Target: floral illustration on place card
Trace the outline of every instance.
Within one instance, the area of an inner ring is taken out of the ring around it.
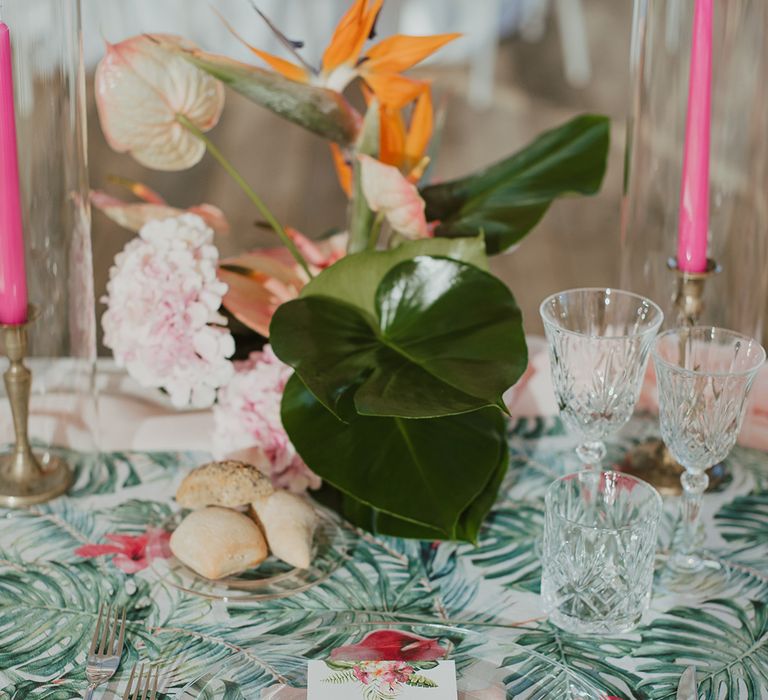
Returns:
[[[443,660],[449,651],[436,640],[396,630],[375,630],[366,635],[359,643],[342,646],[332,651],[330,659],[323,661],[309,661],[307,700],[403,700],[429,698],[436,700],[455,700],[457,696],[455,662]]]
[[[308,679],[308,700],[404,700],[428,698],[447,700],[457,698],[455,669],[453,661],[403,661],[385,660],[341,661],[310,661]]]

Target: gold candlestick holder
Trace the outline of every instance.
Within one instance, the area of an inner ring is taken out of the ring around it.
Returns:
[[[663,495],[676,495],[683,493],[680,478],[685,469],[674,459],[661,439],[653,438],[641,443],[628,453],[620,464],[616,465],[619,470],[641,478],[652,485]],[[675,258],[670,258],[667,264],[669,269],[677,274],[677,286],[674,302],[678,326],[694,326],[699,323],[704,309],[704,293],[706,282],[711,276],[719,272],[720,268],[714,260],[708,258],[705,271],[698,273],[685,272],[679,269]],[[708,472],[710,480],[708,490],[715,488],[722,482],[725,472],[723,465],[715,465]]]
[[[24,363],[27,352],[27,328],[39,315],[36,307],[30,305],[27,322],[19,324],[0,324],[6,354],[9,360],[9,365],[3,376],[13,419],[15,443],[11,452],[0,456],[0,505],[13,508],[26,506],[50,500],[66,492],[73,482],[73,473],[66,461],[48,454],[41,462],[32,451],[28,437],[28,420],[32,373]]]

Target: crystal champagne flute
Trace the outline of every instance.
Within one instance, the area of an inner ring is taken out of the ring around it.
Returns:
[[[655,303],[639,295],[610,288],[584,288],[560,292],[545,299],[540,308],[548,343],[553,384],[561,416],[566,425],[581,438],[576,453],[586,466],[599,467],[606,453],[604,439],[622,427],[631,417],[638,398],[652,342],[663,320],[663,312]]]
[[[659,335],[652,351],[659,392],[659,416],[662,437],[671,454],[686,470],[681,477],[683,489],[681,530],[675,540],[670,566],[674,571],[685,573],[699,570],[704,564],[699,552],[699,515],[703,496],[709,481],[706,470],[726,458],[735,444],[744,417],[747,396],[757,372],[765,360],[765,351],[755,339],[730,331],[712,327],[686,327],[667,331]]]

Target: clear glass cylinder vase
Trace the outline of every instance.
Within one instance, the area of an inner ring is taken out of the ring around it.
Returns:
[[[9,27],[13,53],[14,91],[29,303],[38,307],[39,315],[29,326],[29,351],[27,363],[33,372],[29,433],[33,448],[44,456],[52,451],[76,450],[75,461],[91,460],[97,456],[97,422],[95,388],[96,335],[85,120],[85,85],[79,0],[35,0],[4,3],[3,20]],[[4,395],[0,403],[0,443],[7,444],[14,440],[8,403]]]
[[[768,86],[764,77],[768,71],[768,4],[763,0],[714,0],[713,24],[710,171],[710,211],[708,253],[721,268],[705,282],[701,323],[721,326],[761,338],[768,285],[768,276],[764,272],[768,258]],[[627,132],[624,195],[622,210],[621,286],[652,298],[664,308],[667,326],[676,325],[678,314],[673,301],[677,291],[677,274],[667,267],[676,250],[692,38],[694,0],[635,0],[631,49],[631,106]]]

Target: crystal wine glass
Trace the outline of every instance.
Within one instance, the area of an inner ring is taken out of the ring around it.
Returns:
[[[652,351],[659,392],[659,414],[662,437],[671,454],[686,470],[681,477],[682,487],[682,529],[675,541],[670,566],[675,572],[691,572],[699,570],[704,564],[698,552],[699,515],[703,494],[709,482],[706,470],[724,459],[734,446],[744,417],[747,396],[757,372],[765,360],[765,351],[756,340],[732,331],[711,327],[690,327],[669,330],[659,335]]]
[[[561,416],[568,427],[580,437],[580,443],[576,450],[578,456],[586,466],[599,466],[606,453],[604,439],[623,426],[631,416],[639,396],[651,345],[663,320],[663,312],[655,303],[639,295],[611,288],[584,288],[560,292],[545,299],[540,308],[548,344],[553,385]]]

